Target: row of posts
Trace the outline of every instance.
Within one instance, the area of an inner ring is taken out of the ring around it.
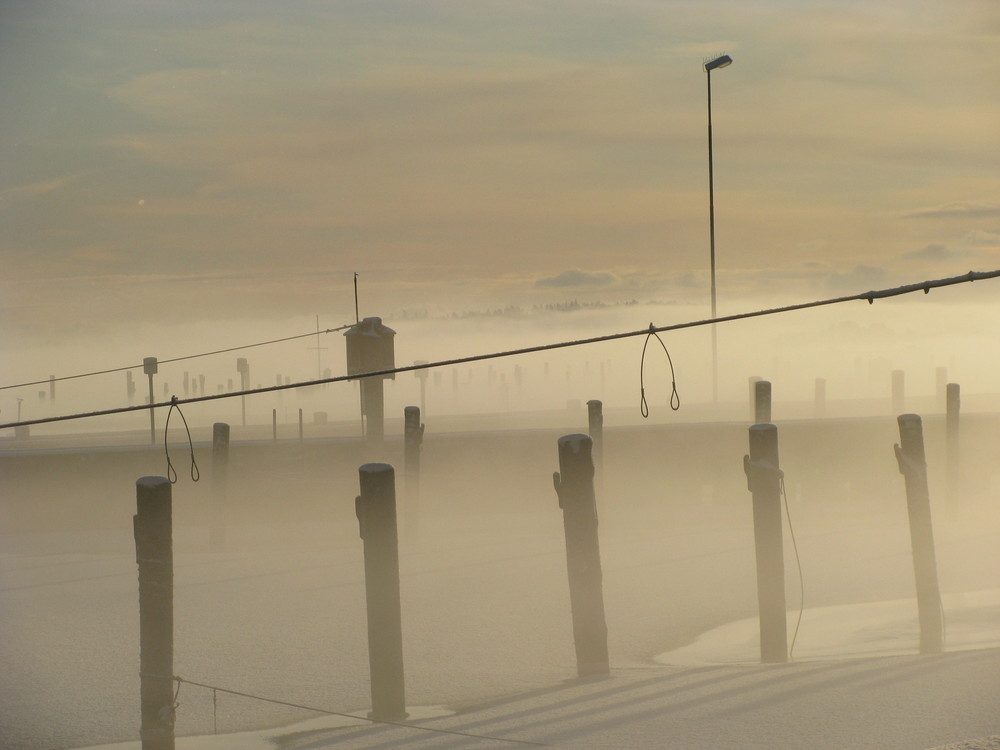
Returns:
[[[141,732],[143,750],[173,750],[174,697],[173,688],[173,593],[171,483],[164,477],[144,477],[137,481],[137,512],[133,520],[139,575]],[[354,500],[364,556],[372,710],[370,718],[395,722],[406,719],[402,640],[395,470],[388,463],[368,463],[359,468],[360,495]],[[558,439],[558,472],[553,473],[553,483],[563,516],[573,635],[579,677],[609,673],[609,661],[598,531],[594,455],[603,435],[600,402],[592,402],[590,424],[595,436],[572,434]],[[743,462],[752,499],[760,632],[760,653],[763,664],[788,661],[782,522],[783,473],[780,469],[777,426],[760,422],[749,427],[749,451]],[[897,418],[900,440],[894,450],[905,481],[920,627],[920,653],[939,653],[943,648],[943,623],[935,557],[921,417],[905,413]],[[424,434],[417,407],[407,415],[406,475],[408,492],[419,480],[419,445]],[[229,426],[219,423],[213,441],[213,466],[224,486]]]
[[[946,402],[946,439],[945,458],[947,495],[950,502],[954,502],[960,491],[960,421],[961,393],[960,384],[948,382],[945,386]],[[755,377],[750,379],[752,412],[752,418],[755,424],[766,424],[772,422],[772,383]],[[897,399],[897,387],[899,404],[902,405],[902,389],[903,375],[902,371],[894,371],[893,376],[894,407]],[[825,394],[825,380],[817,379],[817,405],[821,391]],[[902,412],[901,407],[896,413]]]
[[[750,394],[751,417],[760,424],[761,408],[766,409],[768,414],[770,409],[770,383],[759,376],[752,376],[748,378]],[[905,408],[905,374],[903,370],[894,370],[891,374],[891,413],[896,414],[904,413]],[[827,383],[826,378],[816,378],[814,392],[814,417],[821,418],[826,415]],[[937,368],[938,392],[944,396],[947,408],[951,408],[953,398],[958,398],[952,392],[958,384],[946,383],[946,368]]]

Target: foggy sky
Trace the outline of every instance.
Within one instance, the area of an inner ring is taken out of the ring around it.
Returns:
[[[736,62],[712,75],[720,311],[742,294],[780,290],[790,301],[996,267],[1000,258],[1000,99],[1000,7],[992,0],[837,2],[590,2],[258,2],[45,1],[0,5],[0,260],[0,321],[4,348],[100,334],[130,324],[323,315],[332,323],[353,319],[352,271],[362,274],[364,315],[425,308],[433,314],[503,304],[540,304],[567,299],[707,301],[708,229],[705,57],[726,50]]]

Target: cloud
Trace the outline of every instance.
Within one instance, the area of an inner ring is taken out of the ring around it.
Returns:
[[[993,217],[1000,216],[1000,203],[990,202],[957,202],[934,207],[930,207],[908,211],[903,214],[904,218],[943,218],[966,217]]]
[[[47,180],[39,181],[24,185],[6,188],[0,191],[0,201],[27,199],[47,194],[60,189],[74,181],[82,175],[72,174]]]
[[[616,280],[612,274],[604,273],[588,273],[580,270],[572,269],[563,272],[555,276],[541,278],[535,282],[535,287],[561,287],[606,286],[611,284]]]
[[[958,257],[962,254],[949,250],[945,245],[934,243],[926,246],[920,249],[903,254],[903,259],[914,260],[945,260]]]
[[[829,289],[855,292],[859,293],[885,284],[887,274],[884,269],[866,265],[860,263],[852,269],[843,273],[832,273],[827,278],[825,284]]]

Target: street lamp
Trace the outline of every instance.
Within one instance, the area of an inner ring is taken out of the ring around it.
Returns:
[[[727,67],[733,63],[732,59],[729,55],[723,54],[705,62],[704,67],[707,77],[708,109],[708,144],[709,166],[710,220],[710,244],[711,288],[711,317],[715,320],[717,312],[715,228],[714,205],[714,183],[712,121],[711,71]],[[713,400],[714,405],[718,403],[718,385],[717,332],[714,322],[711,327],[712,333]]]

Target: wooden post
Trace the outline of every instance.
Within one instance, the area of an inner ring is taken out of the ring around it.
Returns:
[[[425,426],[420,422],[421,408],[414,406],[406,406],[404,410],[404,459],[405,507],[404,518],[406,530],[406,537],[411,540],[416,539],[419,532],[420,488],[420,452]]]
[[[950,383],[946,387],[946,462],[948,502],[951,507],[957,507],[960,499],[961,466],[960,451],[960,384]]]
[[[156,357],[146,357],[143,361],[144,372],[148,377],[148,390],[151,443],[155,445],[156,441],[155,434],[155,416],[153,406],[155,402],[153,376],[158,372],[158,362]]]
[[[587,402],[588,412],[588,431],[593,443],[593,460],[595,468],[595,473],[598,477],[598,483],[603,487],[603,426],[604,422],[603,415],[603,405],[601,400],[592,399]]]
[[[772,390],[770,381],[761,380],[754,383],[754,404],[755,424],[761,424],[770,423],[772,418]]]
[[[593,481],[592,440],[588,435],[574,434],[561,437],[558,442],[559,463],[560,471],[553,474],[553,482],[563,514],[574,639],[579,676],[609,673],[609,662],[598,533],[598,521]]]
[[[781,506],[781,482],[783,475],[779,467],[777,429],[773,424],[755,424],[749,428],[749,455],[744,455],[744,469],[748,479],[748,489],[752,492],[758,599],[760,623],[760,646],[762,663],[775,663],[786,662],[788,658]]]
[[[171,485],[167,478],[148,476],[137,479],[137,513],[133,519],[139,587],[141,744],[142,750],[174,750],[173,633],[173,579]]]
[[[936,367],[936,389],[935,393],[937,405],[944,403],[946,403],[947,395],[947,367]]]
[[[304,433],[303,416],[303,409],[300,407],[298,410],[299,437],[299,443],[303,442]]]
[[[826,380],[822,378],[816,378],[815,385],[814,418],[823,418],[826,413]]]
[[[272,442],[277,442],[277,412],[276,408],[272,408]]]
[[[361,379],[361,389],[366,429],[366,436],[370,441],[381,442],[384,437],[384,381],[378,377]]]
[[[895,369],[892,373],[892,413],[897,415],[902,413],[905,407],[904,378],[904,371]]]
[[[230,424],[217,422],[213,424],[212,465],[212,479],[211,483],[213,500],[213,504],[210,513],[209,546],[212,551],[223,551],[225,548],[228,489],[228,469],[230,438]]]
[[[394,469],[390,464],[370,463],[359,467],[361,495],[356,498],[356,512],[364,545],[364,554],[372,708],[370,717],[377,720],[396,721],[406,719],[402,646],[397,524]]]
[[[901,443],[894,446],[899,468],[905,480],[920,628],[920,653],[941,653],[943,645],[943,621],[935,555],[921,417],[915,414],[902,414],[897,419]]]
[[[759,376],[754,375],[748,378],[749,392],[749,412],[751,422],[756,422],[756,383],[763,379]]]

